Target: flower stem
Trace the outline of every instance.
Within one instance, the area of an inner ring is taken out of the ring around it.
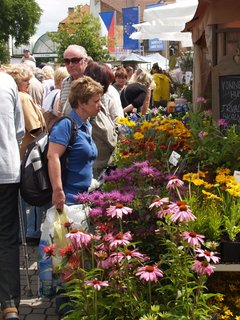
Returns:
[[[151,308],[152,301],[151,288],[151,281],[148,281],[148,288],[149,300],[149,304]]]

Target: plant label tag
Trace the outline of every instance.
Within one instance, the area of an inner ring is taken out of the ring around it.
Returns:
[[[236,169],[234,172],[234,176],[237,182],[240,183],[240,171],[236,171]]]
[[[172,152],[169,159],[169,163],[170,163],[175,166],[177,166],[178,163],[181,156],[181,155],[174,151],[172,151]]]

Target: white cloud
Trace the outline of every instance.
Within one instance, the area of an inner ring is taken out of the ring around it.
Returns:
[[[36,41],[36,40],[46,32],[57,31],[58,25],[61,20],[65,19],[68,15],[68,8],[71,7],[75,7],[78,5],[82,4],[82,5],[91,3],[90,2],[90,0],[35,0],[39,5],[43,11],[41,18],[40,23],[37,27],[37,31],[36,33],[32,38],[32,42]]]

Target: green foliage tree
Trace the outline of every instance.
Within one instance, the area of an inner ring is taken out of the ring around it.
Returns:
[[[49,33],[49,35],[53,41],[57,44],[57,50],[59,61],[62,61],[64,52],[67,47],[72,44],[80,45],[86,48],[88,55],[92,57],[94,61],[107,61],[110,57],[110,56],[106,48],[106,39],[101,37],[100,36],[100,23],[98,19],[91,14],[81,12],[81,5],[76,12],[76,17],[73,22],[69,21],[66,25],[60,27],[58,33]]]
[[[0,39],[0,65],[1,63],[6,64],[8,64],[10,61],[10,55],[7,43],[6,42],[2,40],[2,42]]]
[[[42,10],[38,4],[33,0],[0,0],[1,13],[0,18],[0,41],[8,42],[9,36],[13,37],[15,45],[18,46],[22,44],[27,44],[30,38],[36,31],[36,27],[40,20]]]

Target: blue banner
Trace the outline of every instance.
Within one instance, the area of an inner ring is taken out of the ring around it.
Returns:
[[[139,6],[135,7],[122,8],[123,28],[123,47],[124,49],[137,50],[139,49],[139,41],[137,40],[132,39],[131,40],[130,35],[137,30],[131,25],[139,23]]]

